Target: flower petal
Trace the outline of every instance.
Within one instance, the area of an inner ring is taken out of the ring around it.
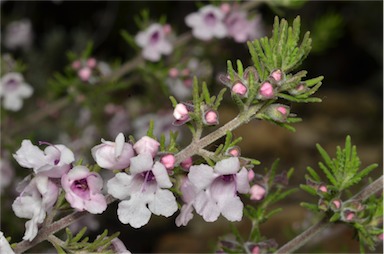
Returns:
[[[107,187],[108,193],[112,195],[112,196],[121,200],[125,199],[129,196],[130,192],[130,185],[133,177],[125,173],[118,173],[111,179],[107,182]]]
[[[250,188],[248,177],[248,171],[247,169],[243,167],[240,171],[240,172],[236,174],[236,180],[237,192],[242,193],[244,194],[249,192]]]
[[[143,153],[136,156],[137,157],[132,157],[130,160],[131,165],[130,167],[130,171],[132,174],[136,174],[151,170],[153,165],[153,161],[152,157],[150,153]]]
[[[197,166],[192,166],[188,175],[189,180],[196,186],[198,190],[200,190],[204,189],[210,185],[217,175],[213,173],[213,168],[209,166],[204,164],[201,164]]]
[[[181,207],[180,214],[176,217],[176,221],[175,221],[177,226],[180,227],[181,225],[186,226],[188,223],[193,217],[193,210],[194,210],[192,205],[190,204],[186,204]]]
[[[220,208],[222,215],[230,221],[241,221],[243,214],[243,204],[238,196],[234,196],[230,197],[230,196],[223,202],[219,202],[218,204]]]
[[[220,212],[219,208],[217,204],[210,196],[206,191],[201,191],[197,196],[195,200],[194,205],[195,208],[197,213],[202,216],[205,221],[210,222],[216,221],[220,214]]]
[[[214,168],[215,172],[216,172],[221,175],[223,175],[236,174],[238,171],[240,167],[240,163],[238,158],[236,157],[231,157],[217,162]]]
[[[119,133],[116,138],[115,141],[115,157],[118,158],[121,154],[123,150],[125,142],[125,138],[123,134],[124,133]]]
[[[156,162],[153,167],[152,170],[153,173],[156,179],[156,181],[159,187],[162,188],[169,188],[173,185],[172,184],[169,178],[168,173],[166,169],[162,163],[158,162]]]
[[[157,215],[162,215],[168,217],[174,214],[177,210],[178,209],[175,197],[171,191],[159,189],[155,192],[153,200],[149,203],[149,208],[152,212],[153,213]]]
[[[118,206],[118,210],[117,211],[119,220],[125,224],[129,224],[135,228],[139,228],[143,226],[148,223],[151,216],[151,211],[147,208],[146,204],[147,199],[146,195],[138,194],[136,195],[132,195],[130,200],[121,201]]]

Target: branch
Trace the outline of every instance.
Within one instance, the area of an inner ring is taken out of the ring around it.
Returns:
[[[89,214],[87,211],[82,211],[80,212],[74,212],[51,224],[46,226],[43,226],[39,231],[36,237],[31,241],[24,240],[18,243],[14,249],[15,254],[16,253],[22,253],[29,249],[45,240],[47,240],[50,236],[63,229],[67,227],[77,220],[86,215]],[[108,205],[114,202],[116,199],[111,196],[112,195],[108,195],[107,194],[106,199]]]
[[[300,248],[320,232],[334,223],[329,222],[329,218],[327,218],[324,213],[322,218],[319,222],[312,226],[302,233],[287,243],[275,252],[275,254],[291,253]],[[377,179],[354,196],[347,201],[355,200],[362,201],[366,200],[367,198],[383,189],[383,175]]]

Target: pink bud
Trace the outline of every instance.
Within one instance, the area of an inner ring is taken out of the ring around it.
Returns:
[[[352,221],[353,220],[355,216],[354,212],[347,212],[346,219],[348,221]]]
[[[192,166],[193,162],[192,158],[190,157],[186,159],[187,160],[182,161],[180,165],[184,170],[188,171],[191,166]]]
[[[280,70],[276,70],[272,72],[271,75],[274,80],[278,82],[281,81],[282,77],[282,71]]]
[[[179,120],[183,120],[189,117],[188,114],[188,110],[186,106],[184,104],[180,103],[178,104],[177,104],[173,112],[173,117],[174,115],[175,119]]]
[[[221,11],[225,14],[229,13],[231,9],[231,6],[227,3],[223,3],[220,7]]]
[[[205,124],[210,125],[214,125],[218,124],[218,116],[217,112],[213,110],[209,110],[209,111],[205,113],[204,117],[203,121],[204,119]]]
[[[274,93],[272,84],[268,82],[264,82],[261,86],[259,92],[260,96],[266,99],[272,98],[274,97]]]
[[[135,143],[133,147],[137,153],[137,154],[150,153],[154,158],[156,154],[157,154],[160,143],[158,142],[154,139],[147,136],[144,136]]]
[[[95,68],[97,63],[96,59],[94,58],[89,58],[87,61],[87,66],[90,68]]]
[[[383,237],[384,234],[382,232],[379,236],[378,234],[378,237],[381,241],[384,240],[384,235]]]
[[[252,186],[250,190],[251,197],[249,198],[252,200],[256,200],[258,201],[264,198],[266,192],[264,188],[257,184],[256,184]]]
[[[170,34],[172,30],[171,26],[169,24],[165,24],[163,27],[163,32],[166,34]]]
[[[163,156],[160,161],[165,167],[168,170],[170,170],[174,168],[175,162],[176,161],[174,155],[172,154],[168,154],[164,156]]]
[[[185,81],[184,79],[184,84],[185,86],[190,88],[190,86],[191,88],[193,83],[192,79],[186,79]]]
[[[254,179],[255,175],[255,174],[253,170],[249,170],[248,175],[248,181],[252,181]]]
[[[235,147],[231,147],[226,151],[226,155],[227,154],[234,157],[239,157],[241,153],[240,148],[237,146],[233,146]]]
[[[78,71],[78,75],[82,81],[88,81],[90,77],[92,72],[90,68],[86,67],[84,67]]]
[[[280,106],[277,108],[277,112],[278,110],[282,115],[286,115],[287,114],[287,110],[286,107]]]
[[[178,76],[179,72],[176,68],[171,68],[169,71],[168,75],[173,78],[176,78]]]
[[[239,95],[244,96],[247,92],[247,87],[243,84],[239,82],[235,84],[232,88],[232,92]]]
[[[73,69],[78,70],[81,66],[81,64],[79,60],[77,60],[73,62],[71,66],[72,66]]]
[[[341,203],[340,200],[333,200],[332,202],[334,206],[338,209],[341,207]]]
[[[321,185],[319,188],[319,190],[325,193],[327,192],[327,187],[325,185]]]

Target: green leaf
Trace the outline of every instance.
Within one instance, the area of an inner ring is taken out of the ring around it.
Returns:
[[[238,58],[237,63],[237,71],[239,76],[242,77],[244,72],[243,65],[242,63]]]
[[[313,188],[307,185],[302,184],[301,183],[300,188],[305,191],[314,196],[318,195],[317,194],[316,190]]]
[[[83,237],[87,229],[87,227],[83,227],[76,235],[76,236],[70,241],[75,243],[77,242]]]
[[[204,98],[207,105],[211,105],[211,99],[207,86],[206,82],[203,82],[202,85],[202,94]]]
[[[176,106],[178,103],[176,99],[172,96],[169,96],[169,98],[171,101],[173,107],[177,107]]]
[[[314,180],[318,182],[322,181],[321,180],[320,176],[316,173],[314,169],[308,166],[307,169],[308,172],[313,179]]]
[[[322,169],[324,173],[327,177],[331,183],[332,184],[335,186],[339,187],[339,183],[338,182],[332,174],[328,169],[323,163],[319,162],[318,164],[321,169]]]
[[[328,167],[333,171],[335,170],[335,166],[332,161],[330,157],[326,151],[318,144],[316,144],[316,147],[318,151],[322,157]]]
[[[305,202],[301,202],[303,203],[300,203],[300,207],[301,206],[310,210],[314,212],[318,212],[319,211],[318,206],[314,204],[310,204]]]

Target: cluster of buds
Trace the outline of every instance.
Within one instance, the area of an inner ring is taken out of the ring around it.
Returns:
[[[183,102],[176,105],[173,112],[173,117],[174,115],[175,120],[172,125],[178,126],[182,125],[190,121],[191,120],[190,113],[194,112],[194,105],[188,102]],[[213,125],[217,125],[219,122],[219,116],[218,112],[209,106],[204,104],[201,107],[202,116],[201,117],[204,124],[208,126]]]
[[[81,81],[86,82],[93,84],[93,83],[97,82],[98,77],[100,77],[107,76],[111,71],[110,67],[104,62],[100,61],[98,61],[94,58],[93,57],[86,59],[76,60],[72,62],[71,66],[73,70],[77,71],[77,74]]]
[[[249,87],[249,76],[252,75],[254,81],[257,81],[259,77],[258,76],[256,69],[253,67],[247,67],[244,71],[243,75],[241,76],[240,76],[236,73],[234,73],[234,77],[232,80],[230,75],[228,74],[224,75],[224,74],[219,75],[219,80],[231,90],[232,95],[236,95],[240,97],[241,98],[246,98],[248,97]]]

